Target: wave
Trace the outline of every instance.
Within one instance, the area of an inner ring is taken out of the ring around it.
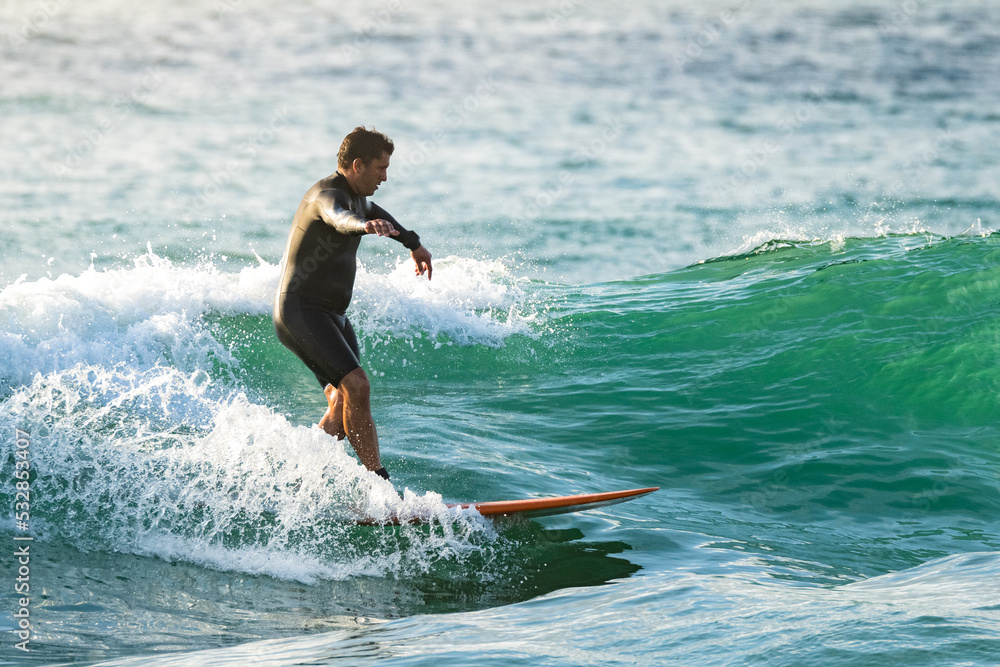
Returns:
[[[876,218],[869,223],[868,232],[824,229],[818,234],[814,224],[793,225],[785,221],[744,236],[741,242],[734,248],[725,251],[714,257],[696,262],[700,264],[708,262],[749,256],[791,247],[827,247],[833,252],[842,251],[847,243],[859,244],[886,238],[909,239],[944,240],[950,238],[963,238],[986,237],[998,231],[988,227],[984,227],[980,218],[959,234],[949,236],[936,233],[917,218],[908,222],[889,221],[883,218]]]
[[[943,237],[919,233],[859,239],[768,242],[748,252],[642,278],[578,287],[540,285],[515,278],[501,265],[458,258],[441,260],[431,284],[413,278],[405,264],[387,273],[359,270],[357,323],[365,342],[393,359],[412,352],[423,365],[416,374],[448,373],[448,383],[483,398],[449,399],[448,419],[410,414],[424,429],[454,439],[450,425],[479,422],[483,408],[552,434],[587,426],[588,439],[546,453],[545,466],[624,470],[653,486],[667,474],[694,484],[715,502],[739,502],[745,511],[806,511],[815,521],[834,520],[845,506],[855,517],[892,507],[905,516],[939,515],[946,524],[956,510],[978,522],[997,508],[989,472],[1000,384],[1000,234]],[[32,433],[40,490],[40,521],[78,547],[201,559],[207,564],[304,580],[390,572],[401,565],[418,572],[443,553],[462,555],[502,547],[483,526],[444,516],[445,534],[401,534],[400,541],[374,548],[341,526],[351,511],[444,511],[436,494],[395,496],[365,473],[345,449],[313,428],[295,425],[258,394],[262,375],[288,376],[268,318],[278,268],[265,262],[227,272],[210,265],[178,266],[149,252],[129,268],[13,284],[0,293],[4,320],[2,421]],[[471,466],[489,455],[521,456],[492,436],[468,434]],[[500,392],[481,383],[484,373],[528,380]],[[401,396],[413,379],[397,367],[384,382]],[[281,388],[287,402],[306,402],[301,388]],[[514,338],[528,345],[530,366],[510,347]],[[287,554],[301,556],[299,569],[288,569]]]
[[[769,566],[754,558],[730,564],[724,576],[704,572],[706,565],[655,573],[599,589],[573,589],[516,605],[421,619],[420,624],[404,619],[306,637],[281,638],[185,654],[183,659],[209,664],[245,664],[265,655],[280,656],[284,662],[307,661],[319,654],[330,660],[356,661],[362,646],[376,659],[404,651],[409,661],[474,663],[482,658],[481,640],[492,640],[491,659],[518,663],[525,654],[542,655],[561,664],[607,661],[607,656],[637,664],[702,663],[706,654],[717,656],[738,637],[745,656],[770,664],[940,663],[943,656],[988,664],[998,645],[995,620],[1000,553],[988,552],[945,557],[899,573],[834,587],[794,586],[750,575]],[[822,630],[804,620],[823,618]],[[553,618],[551,608],[558,604],[563,612]],[[167,657],[151,664],[176,664]],[[858,641],[860,625],[865,641]]]
[[[237,362],[204,325],[205,316],[247,315],[268,316],[278,280],[278,267],[258,258],[258,264],[227,273],[209,262],[190,266],[176,264],[150,251],[134,260],[133,267],[98,271],[92,267],[80,274],[27,282],[22,279],[0,291],[0,390],[8,391],[29,381],[37,373],[45,374],[80,364],[106,366],[122,363],[140,369],[163,364],[188,372],[231,367]],[[403,263],[386,276],[359,267],[353,316],[362,333],[372,338],[423,337],[466,345],[500,346],[509,335],[530,333],[536,315],[519,284],[501,264],[451,257],[437,262],[433,284],[413,279]]]
[[[919,539],[929,553],[995,548],[994,517],[1000,506],[994,475],[1000,406],[1000,234],[943,237],[919,233],[875,238],[768,243],[744,255],[723,257],[670,272],[578,288],[548,311],[546,345],[538,345],[536,390],[496,399],[490,406],[551,431],[563,427],[586,434],[554,459],[554,465],[620,471],[638,484],[684,487],[728,520],[712,526],[737,543],[755,543],[770,520],[823,528],[825,538],[807,538],[808,546],[775,537],[767,547],[791,558],[814,559],[833,534],[838,539],[820,559],[864,575],[872,574],[872,562],[905,567],[914,523],[932,531]],[[894,536],[872,544],[864,535],[874,521]]]
[[[203,372],[189,374],[164,366],[141,371],[122,366],[110,368],[79,365],[71,369],[40,376],[5,400],[0,408],[4,423],[14,424],[30,438],[33,524],[46,539],[65,538],[78,549],[118,551],[199,562],[206,565],[309,582],[319,578],[343,578],[357,574],[383,575],[394,570],[425,567],[430,551],[439,552],[444,542],[452,554],[473,549],[477,540],[489,544],[493,531],[476,516],[448,511],[439,495],[406,493],[400,498],[389,484],[364,470],[339,442],[315,428],[295,426],[267,407],[251,403],[240,393],[222,390]],[[359,550],[349,528],[358,516],[389,519],[390,514],[435,516],[442,533],[429,540],[415,532],[375,548]]]
[[[771,241],[745,254],[722,257],[668,273],[595,286],[580,295],[569,312],[550,314],[550,327],[579,331],[572,341],[580,359],[614,345],[613,363],[647,375],[659,368],[659,382],[699,396],[738,397],[752,387],[760,399],[792,400],[805,394],[830,395],[843,410],[860,398],[874,405],[891,403],[895,412],[957,425],[990,425],[1000,406],[996,389],[1000,380],[1000,318],[1000,234],[947,237],[917,234],[818,242]]]
[[[179,265],[150,251],[128,267],[13,283],[0,292],[1,419],[32,437],[33,521],[47,537],[67,539],[76,547],[194,560],[209,566],[307,581],[425,569],[431,561],[490,548],[497,536],[481,519],[447,511],[439,494],[405,491],[402,497],[361,467],[343,446],[315,428],[294,425],[272,408],[255,401],[243,380],[247,350],[276,346],[270,324],[270,310],[279,268],[258,258],[257,265],[226,271],[210,263]],[[396,338],[489,347],[502,345],[511,334],[530,333],[534,316],[521,288],[501,265],[451,257],[437,262],[433,284],[416,280],[403,265],[385,275],[359,268],[356,295],[356,325],[369,345]],[[404,529],[382,545],[362,545],[349,527],[358,515],[387,518],[390,514],[436,516],[438,529],[431,535]],[[241,339],[247,322],[259,334]]]

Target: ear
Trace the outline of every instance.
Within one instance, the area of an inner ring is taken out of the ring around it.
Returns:
[[[364,166],[364,161],[360,158],[356,158],[352,163],[352,170],[355,172],[359,172],[363,170]]]

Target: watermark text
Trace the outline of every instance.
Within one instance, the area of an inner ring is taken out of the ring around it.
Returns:
[[[15,498],[14,507],[16,532],[13,538],[15,543],[13,553],[17,568],[13,589],[16,595],[16,606],[13,616],[16,626],[12,633],[21,641],[15,642],[15,648],[28,653],[32,633],[30,574],[31,544],[33,537],[29,534],[31,510],[30,449],[31,441],[28,433],[18,428],[16,434],[14,483],[15,487]]]

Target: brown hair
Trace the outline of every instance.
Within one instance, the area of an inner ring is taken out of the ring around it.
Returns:
[[[393,141],[382,133],[359,126],[346,136],[341,145],[338,155],[338,169],[342,171],[349,169],[355,160],[360,158],[366,166],[384,153],[391,155],[394,149]]]

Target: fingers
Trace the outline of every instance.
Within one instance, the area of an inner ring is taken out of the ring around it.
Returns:
[[[375,219],[366,221],[365,229],[366,233],[375,234],[379,236],[397,236],[399,232],[392,224],[385,220],[381,219]]]
[[[432,272],[431,255],[422,245],[410,252],[415,263],[416,275],[422,275],[426,272],[429,281],[431,278]]]

